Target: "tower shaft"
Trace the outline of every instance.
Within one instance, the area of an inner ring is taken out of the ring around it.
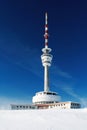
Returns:
[[[49,90],[49,67],[46,65],[45,64],[44,71],[44,91],[48,92]]]

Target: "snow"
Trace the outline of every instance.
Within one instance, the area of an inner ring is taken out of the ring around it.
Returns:
[[[61,109],[59,109],[55,108],[57,109],[40,110],[0,110],[0,130],[87,130],[87,109],[65,109],[67,110]]]

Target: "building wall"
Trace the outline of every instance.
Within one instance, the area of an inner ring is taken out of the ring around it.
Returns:
[[[60,103],[56,103],[44,104],[30,104],[32,105],[26,104],[27,105],[21,104],[23,105],[15,104],[11,104],[11,109],[14,110],[22,110],[35,109],[47,109],[52,108],[65,109],[74,109],[81,108],[81,105],[79,103],[71,102],[58,102]]]
[[[11,105],[11,110],[25,110],[32,109],[36,109],[38,107],[34,105],[28,105],[30,104],[26,105],[24,104],[22,105],[16,104],[18,105],[14,104],[16,105],[12,104]]]
[[[62,109],[74,109],[81,108],[81,105],[79,103],[71,102],[58,102],[60,103],[56,103],[48,106],[50,107],[48,108],[52,108],[56,107]]]

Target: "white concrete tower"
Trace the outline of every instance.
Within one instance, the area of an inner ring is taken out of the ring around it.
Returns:
[[[32,102],[35,104],[47,104],[56,103],[60,101],[60,96],[55,92],[50,91],[49,82],[49,68],[51,65],[52,60],[53,56],[50,54],[51,50],[52,49],[48,47],[48,36],[49,38],[48,29],[48,17],[46,12],[45,15],[45,32],[44,36],[45,40],[45,46],[42,50],[43,54],[41,56],[42,64],[44,67],[44,91],[39,92],[38,91],[34,97],[33,95]]]
[[[51,48],[48,48],[48,36],[49,38],[48,29],[48,17],[46,12],[45,17],[45,32],[44,36],[45,40],[45,48],[42,49],[43,54],[41,56],[42,63],[44,67],[44,90],[45,92],[49,92],[50,88],[49,87],[49,68],[51,65],[52,58],[53,56],[49,53],[51,52]]]

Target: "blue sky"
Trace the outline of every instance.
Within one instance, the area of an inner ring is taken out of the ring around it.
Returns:
[[[32,98],[36,92],[43,90],[43,69],[40,57],[42,53],[41,50],[44,46],[44,18],[45,12],[48,12],[49,25],[49,35],[50,33],[49,41],[49,45],[52,49],[53,58],[52,65],[50,69],[50,86],[51,90],[58,92],[61,97],[61,101],[72,101],[81,102],[85,106],[87,106],[87,48],[87,3],[83,1],[79,1],[75,0],[75,1],[64,0],[60,1],[56,0],[52,1],[47,0],[45,1],[37,0],[39,1],[33,0],[15,0],[11,1],[4,0],[0,2],[0,103],[2,106],[11,103],[20,102],[26,103],[30,103]]]

